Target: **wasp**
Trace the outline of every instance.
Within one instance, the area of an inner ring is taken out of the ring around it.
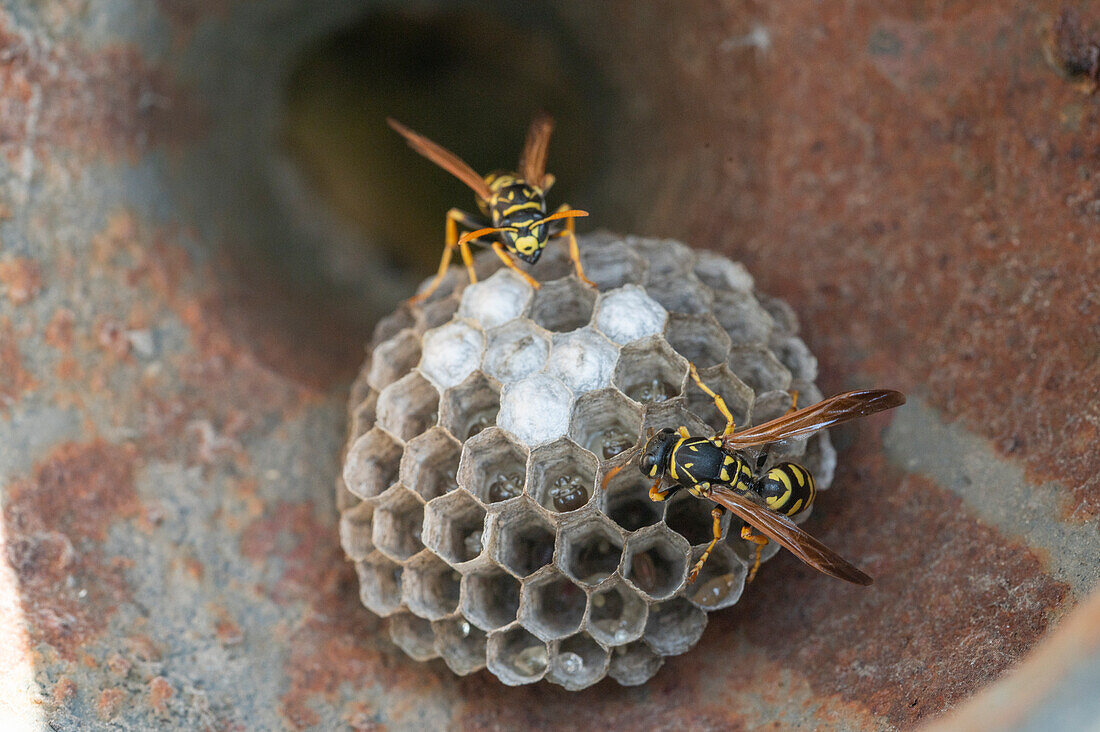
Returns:
[[[495,237],[490,246],[504,264],[519,274],[536,290],[540,284],[516,265],[512,255],[531,265],[538,261],[549,238],[568,236],[571,257],[579,279],[591,286],[596,286],[584,275],[575,234],[575,218],[587,216],[587,212],[564,205],[548,216],[545,198],[556,178],[545,172],[549,141],[554,125],[552,118],[544,114],[536,116],[529,128],[517,172],[494,172],[482,177],[456,155],[391,118],[386,122],[405,138],[412,148],[456,177],[474,191],[480,215],[472,215],[454,207],[446,214],[445,247],[437,274],[425,290],[411,298],[410,303],[422,302],[438,288],[457,248],[462,258],[472,284],[477,281],[469,246],[471,242]],[[459,226],[468,230],[459,237]]]
[[[736,431],[733,418],[723,398],[703,383],[693,363],[689,368],[694,382],[712,399],[727,423],[723,434],[710,437],[692,437],[686,428],[666,428],[648,435],[638,464],[643,475],[656,479],[649,491],[650,500],[665,501],[679,489],[686,489],[696,497],[712,501],[713,538],[688,575],[688,583],[694,582],[721,535],[721,519],[727,509],[744,521],[740,536],[756,545],[754,561],[747,580],[752,581],[758,571],[764,546],[771,540],[783,546],[808,565],[828,575],[860,585],[870,585],[873,579],[808,534],[790,519],[811,507],[817,492],[812,474],[805,467],[785,461],[761,473],[767,458],[767,446],[777,441],[810,435],[822,429],[905,404],[905,396],[898,391],[880,389],[844,392],[808,407],[797,409],[797,392],[788,414],[748,429]],[[629,463],[630,459],[611,470],[603,480],[604,485]],[[762,447],[755,462],[747,451]]]

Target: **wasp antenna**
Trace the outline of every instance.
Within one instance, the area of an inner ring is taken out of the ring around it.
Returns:
[[[587,211],[573,209],[557,212],[534,223],[532,226],[536,226],[555,220],[566,218],[586,217],[589,215]]]
[[[461,246],[469,242],[492,233],[496,233],[504,230],[504,228],[498,228],[490,227],[468,232],[460,237],[456,245],[461,247]]]

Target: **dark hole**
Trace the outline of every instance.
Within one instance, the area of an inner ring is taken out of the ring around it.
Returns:
[[[709,542],[712,538],[713,521],[710,512],[711,503],[698,499],[684,492],[669,504],[666,522],[670,529],[682,535],[690,544],[695,545]]]
[[[541,525],[534,525],[516,529],[512,531],[511,545],[508,549],[507,563],[510,568],[521,576],[527,576],[551,562],[553,557],[554,545],[555,538],[553,532]]]
[[[617,542],[601,534],[596,534],[585,538],[574,548],[570,565],[576,578],[586,583],[591,584],[599,581],[614,573],[618,566],[621,554],[621,547]]]
[[[542,602],[541,616],[547,624],[556,629],[570,628],[578,623],[583,615],[586,599],[584,592],[570,581],[563,579],[546,586],[541,590]]]
[[[611,499],[607,515],[620,526],[630,532],[655,523],[660,520],[661,510],[660,506],[647,498],[620,493],[619,495]]]
[[[514,620],[519,606],[519,583],[504,573],[480,578],[477,582],[479,589],[472,601],[475,606],[480,607],[487,620],[496,627],[500,627]]]

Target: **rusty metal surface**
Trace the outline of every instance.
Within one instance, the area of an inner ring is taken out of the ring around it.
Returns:
[[[337,280],[358,262],[350,250],[325,250],[310,208],[281,207],[274,144],[280,77],[300,46],[362,11],[334,1],[0,2],[0,471],[5,561],[0,563],[0,709],[32,729],[141,728],[156,724],[215,729],[551,728],[600,722],[618,728],[909,728],[961,703],[1021,659],[1100,579],[1100,362],[1098,351],[1100,101],[1050,67],[1043,47],[1062,6],[1033,3],[556,3],[553,14],[617,90],[609,109],[608,190],[592,215],[605,225],[680,238],[747,262],[763,291],[781,294],[806,322],[826,392],[873,384],[900,388],[913,395],[907,408],[838,433],[842,461],[818,535],[879,579],[870,590],[844,588],[780,556],[731,612],[714,615],[698,648],[669,662],[646,687],[624,690],[607,681],[578,695],[542,686],[505,690],[486,674],[457,680],[439,663],[417,664],[392,647],[356,598],[354,575],[339,553],[331,495],[344,421],[345,390],[369,328],[371,300],[340,292],[310,296],[311,281],[291,276],[305,259]],[[1100,8],[1078,5],[1086,30],[1100,24]]]

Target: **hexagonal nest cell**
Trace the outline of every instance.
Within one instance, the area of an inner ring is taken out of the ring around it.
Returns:
[[[537,290],[503,267],[491,251],[475,258],[480,281],[472,288],[457,267],[427,304],[405,306],[378,324],[368,358],[351,390],[347,447],[338,492],[340,545],[355,564],[363,605],[388,621],[392,640],[414,660],[440,658],[458,675],[486,668],[507,685],[528,684],[544,679],[570,690],[588,687],[608,675],[623,685],[640,685],[657,673],[665,657],[685,652],[698,641],[710,612],[733,605],[741,597],[754,548],[739,537],[740,520],[723,517],[723,537],[693,585],[685,575],[711,539],[711,503],[682,492],[663,504],[647,498],[651,481],[630,465],[602,486],[604,477],[644,440],[648,429],[685,427],[693,434],[712,434],[726,425],[714,404],[688,377],[688,360],[696,362],[706,383],[724,397],[739,427],[782,413],[791,405],[788,389],[798,389],[803,407],[818,398],[815,359],[797,334],[798,320],[784,302],[758,294],[746,268],[714,253],[694,251],[678,243],[601,233],[579,238],[586,273],[600,288],[592,289],[575,277],[564,240],[553,240],[531,274],[543,283]],[[772,460],[793,451],[827,489],[837,461],[826,432],[776,447]],[[763,552],[765,560],[779,550],[772,543]]]

